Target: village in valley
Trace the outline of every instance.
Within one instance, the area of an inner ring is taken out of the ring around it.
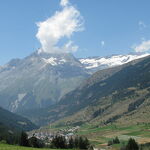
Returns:
[[[38,139],[42,140],[46,142],[48,144],[51,142],[54,137],[59,136],[65,137],[66,141],[67,140],[71,137],[75,136],[75,134],[79,129],[80,127],[78,126],[74,126],[76,127],[69,128],[69,127],[64,129],[60,129],[56,131],[52,131],[51,129],[45,128],[46,129],[42,128],[38,129],[39,130],[34,130],[30,132],[28,132],[28,138],[30,138],[34,136],[35,137]]]

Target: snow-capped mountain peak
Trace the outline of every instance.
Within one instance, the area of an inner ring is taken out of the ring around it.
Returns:
[[[73,90],[79,86],[89,75],[96,71],[124,64],[135,59],[136,59],[148,56],[150,54],[138,54],[120,55],[116,55],[109,57],[95,57],[91,58],[79,59],[75,58],[72,54],[66,53],[57,54],[55,53],[39,53],[35,52],[29,56],[22,59],[14,59],[9,62],[5,65],[0,68],[0,91],[1,99],[6,99],[4,102],[0,100],[0,105],[9,110],[14,111],[18,111],[24,109],[42,108],[48,105],[54,104],[54,103],[59,101],[65,94]]]
[[[150,55],[149,53],[144,53],[146,54],[136,54],[120,55],[116,55],[109,57],[99,57],[87,58],[79,59],[80,62],[84,65],[86,69],[98,70],[102,70],[103,69],[112,67],[122,65],[136,59],[142,58]]]

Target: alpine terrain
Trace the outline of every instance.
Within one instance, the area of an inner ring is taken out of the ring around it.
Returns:
[[[0,105],[5,108],[11,111],[15,112],[21,110],[31,109],[36,108],[42,108],[58,102],[62,96],[74,89],[86,78],[89,76],[88,73],[81,63],[71,54],[64,53],[58,54],[39,53],[38,51],[23,59],[13,59],[7,64],[0,68]]]
[[[51,106],[46,109],[28,112],[29,113],[22,113],[33,121],[40,125],[42,125],[50,123],[54,123],[58,126],[62,126],[69,125],[81,125],[85,123],[93,123],[101,125],[109,124],[113,122],[120,123],[124,123],[130,124],[140,122],[149,122],[150,108],[149,100],[150,96],[149,92],[150,76],[150,56],[144,58],[136,60],[120,66],[99,71],[94,74],[80,85],[78,88],[62,97],[59,103]]]

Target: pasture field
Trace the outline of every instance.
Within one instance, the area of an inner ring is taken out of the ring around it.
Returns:
[[[27,147],[17,146],[5,144],[0,144],[0,150],[54,150],[56,149],[42,148],[33,148]],[[64,150],[66,149],[62,149],[60,150]],[[68,148],[67,150],[69,150]],[[59,150],[59,149],[58,148],[58,150]]]
[[[100,146],[106,146],[108,141],[113,139],[113,138],[117,137],[119,138],[121,142],[126,142],[129,138],[133,138],[140,144],[142,144],[150,142],[150,124],[139,124],[141,125],[123,126],[115,125],[111,125],[103,127],[97,127],[89,125],[86,125],[81,128],[80,129],[77,134],[80,135],[86,136],[91,142],[93,144],[99,147]]]

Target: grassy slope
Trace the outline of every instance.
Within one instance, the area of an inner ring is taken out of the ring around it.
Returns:
[[[125,125],[129,126],[134,124],[143,123],[149,123],[150,121],[150,97],[149,97],[145,100],[143,104],[142,104],[134,110],[132,111],[128,111],[129,105],[130,104],[144,97],[148,94],[149,94],[149,90],[146,89],[142,90],[136,90],[135,88],[135,94],[131,95],[133,96],[129,98],[128,95],[123,97],[120,101],[116,102],[113,104],[111,104],[112,98],[113,100],[113,95],[106,96],[104,100],[100,99],[101,100],[97,101],[97,105],[91,105],[87,107],[76,113],[75,114],[57,121],[53,124],[56,127],[62,127],[68,125],[78,125],[86,123],[88,123],[94,126],[103,126],[106,121],[108,125],[112,123],[111,122],[110,118],[112,118],[112,122],[116,124],[117,125]],[[105,109],[105,111],[101,113],[103,114],[98,113],[94,117],[95,112],[99,112],[100,109]],[[127,90],[130,91],[130,89]],[[107,121],[110,120],[109,122]],[[115,118],[116,116],[116,120]]]
[[[10,145],[4,144],[0,144],[0,150],[50,150],[52,149],[48,149],[40,148],[42,149],[38,148],[33,148],[25,147]],[[61,150],[63,150],[62,148]],[[67,150],[69,150],[68,148]]]

